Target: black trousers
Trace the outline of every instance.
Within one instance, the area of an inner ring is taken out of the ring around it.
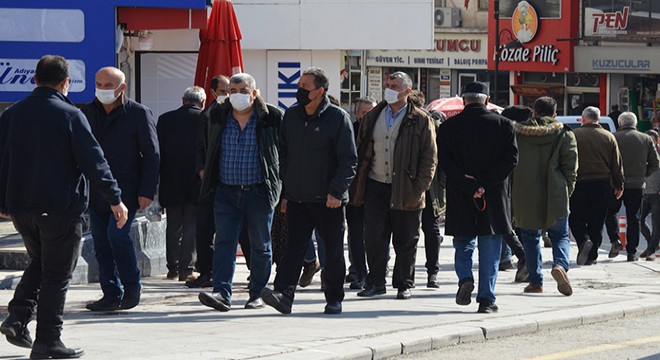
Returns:
[[[425,249],[426,261],[425,266],[429,275],[439,273],[439,256],[440,246],[443,240],[443,238],[440,232],[440,217],[434,215],[433,202],[430,192],[426,191],[426,205],[422,212],[421,226],[424,234]]]
[[[619,231],[617,215],[623,202],[626,209],[626,250],[628,254],[635,254],[637,248],[639,244],[640,230],[640,213],[643,195],[641,189],[632,189],[626,188],[621,198],[617,200],[612,194],[606,217],[605,224],[610,241],[619,241]]]
[[[419,231],[421,220],[421,210],[410,211],[390,210],[391,185],[368,179],[366,187],[364,207],[365,215],[365,246],[369,271],[366,284],[384,288],[386,281],[386,270],[388,259],[388,250],[391,237],[396,256],[392,279],[392,286],[399,289],[408,289],[414,285],[414,277],[417,245],[419,238]]]
[[[647,249],[649,255],[655,253],[656,250],[660,241],[660,194],[644,194],[641,213],[641,232],[648,242]],[[645,220],[649,213],[652,215],[652,224],[653,230],[649,229]]]
[[[576,183],[575,189],[570,199],[570,205],[569,226],[576,240],[577,245],[581,249],[588,237],[593,243],[588,260],[595,260],[598,256],[598,250],[602,242],[602,231],[604,224],[609,200],[613,193],[613,190],[608,181],[582,181]]]
[[[166,207],[167,217],[166,240],[166,257],[168,270],[173,271],[177,271],[181,275],[191,274],[195,263],[196,253],[196,246],[195,242],[197,223],[197,205],[192,203],[180,205]]]
[[[348,243],[350,252],[349,256],[351,264],[354,268],[356,273],[359,278],[364,278],[367,274],[367,270],[365,254],[364,235],[364,210],[363,206],[346,205],[346,220],[348,228]]]
[[[199,202],[197,213],[197,224],[195,244],[196,252],[196,263],[195,267],[200,274],[207,274],[211,276],[212,272],[213,254],[214,256],[213,244],[214,236],[216,231],[215,226],[214,210],[213,209],[215,196],[210,195],[205,199]],[[251,248],[247,231],[247,227],[244,227],[239,239],[239,243],[245,258],[247,266],[249,270]]]
[[[36,339],[43,341],[59,340],[63,322],[63,316],[66,293],[80,252],[80,246],[82,235],[82,220],[80,216],[53,214],[44,215],[32,214],[12,214],[14,226],[22,237],[30,259],[29,263],[15,291],[13,299],[9,303],[9,312],[27,310],[29,314],[33,314],[37,308],[37,318]]]
[[[344,234],[345,206],[334,209],[327,208],[324,203],[298,203],[289,201],[287,205],[286,215],[288,230],[288,237],[283,256],[277,268],[277,272],[274,282],[274,289],[293,299],[296,286],[300,277],[305,255],[309,245],[309,240],[315,228],[319,231],[320,235],[324,242],[325,246],[326,265],[324,269],[325,291],[326,301],[342,301],[344,297],[344,291],[343,287],[345,271],[344,248],[343,240]]]

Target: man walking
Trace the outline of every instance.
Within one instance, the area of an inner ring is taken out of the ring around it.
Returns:
[[[128,211],[121,201],[121,193],[99,146],[84,116],[66,96],[70,85],[69,66],[62,56],[46,55],[38,62],[34,78],[37,86],[29,96],[6,110],[0,119],[0,216],[12,219],[18,233],[22,236],[30,261],[8,306],[9,314],[0,326],[0,331],[12,345],[33,349],[29,357],[34,359],[63,358],[76,358],[83,355],[83,350],[67,348],[60,340],[65,299],[70,279],[78,258],[82,233],[82,214],[88,204],[88,179],[103,201],[110,204],[109,211],[118,229],[124,227],[127,221]],[[33,344],[27,326],[36,312],[37,316],[36,339]]]
[[[529,284],[524,288],[524,293],[543,293],[542,263],[540,240],[542,232],[547,228],[553,249],[553,265],[551,274],[556,281],[559,292],[566,296],[572,295],[572,288],[567,276],[570,260],[569,256],[570,242],[568,235],[569,198],[574,189],[577,176],[578,162],[577,142],[571,128],[555,119],[557,106],[557,102],[549,97],[540,97],[534,103],[534,113],[532,118],[522,123],[518,122],[514,123],[519,151],[519,162],[513,172],[512,191],[513,210],[515,215],[515,224],[520,230],[529,277]]]
[[[626,243],[627,261],[634,261],[638,259],[636,252],[640,236],[640,211],[642,202],[645,179],[658,169],[659,161],[655,146],[650,136],[636,130],[637,118],[633,112],[624,112],[618,118],[619,130],[614,134],[620,151],[625,177],[623,196],[618,199],[610,198],[610,204],[605,221],[608,235],[611,243],[610,258],[617,257],[622,246],[619,237],[617,214],[623,202],[625,206],[627,227],[626,232]]]
[[[508,119],[487,110],[486,105],[489,99],[487,86],[479,82],[467,83],[463,91],[462,96],[465,106],[462,112],[446,121],[440,126],[438,134],[438,162],[447,175],[446,192],[446,217],[445,234],[454,236],[453,243],[455,250],[455,267],[459,282],[459,289],[456,295],[456,304],[467,305],[471,303],[471,294],[474,288],[474,279],[472,273],[473,253],[478,239],[479,265],[479,286],[476,300],[479,304],[478,313],[498,312],[494,292],[498,271],[503,235],[511,232],[510,194],[508,177],[517,163],[518,153],[512,122]]]
[[[348,187],[355,175],[356,157],[354,138],[350,117],[343,109],[330,103],[327,94],[329,83],[327,74],[323,69],[312,67],[304,71],[298,83],[297,103],[286,111],[280,134],[280,163],[284,189],[282,212],[286,211],[288,230],[288,239],[274,282],[274,291],[266,287],[262,292],[264,301],[281,313],[290,314],[295,292],[313,229],[317,228],[325,246],[326,265],[324,272],[326,314],[338,314],[342,312],[343,288],[345,269],[343,238],[344,234],[344,208],[348,198]]]
[[[167,213],[166,246],[166,255],[168,271],[167,278],[172,279],[178,277],[179,281],[185,281],[192,276],[196,258],[195,243],[197,220],[197,199],[199,198],[200,182],[195,166],[197,132],[202,120],[201,114],[206,98],[205,90],[200,87],[190,87],[185,90],[182,100],[183,104],[179,109],[162,114],[159,118],[157,128],[161,159],[160,170],[159,201]]]
[[[212,266],[214,250],[213,247],[213,241],[215,233],[215,223],[213,209],[213,204],[214,196],[210,195],[198,200],[196,238],[195,244],[196,250],[196,269],[200,275],[195,279],[187,280],[185,285],[190,288],[195,288],[212,287]],[[197,134],[196,160],[196,167],[200,180],[204,178],[204,169],[206,158],[206,152],[208,148],[208,124],[211,111],[221,104],[229,97],[230,85],[229,77],[223,75],[219,75],[212,78],[210,84],[211,88],[211,92],[215,97],[214,101],[202,112],[203,118],[200,122]]]
[[[225,312],[231,310],[232,287],[236,261],[236,248],[241,233],[246,226],[251,245],[249,299],[245,305],[245,309],[257,309],[265,307],[260,294],[270,278],[272,262],[272,243],[270,234],[274,208],[279,199],[281,188],[278,163],[278,133],[282,115],[279,109],[264,102],[258,94],[255,80],[250,74],[241,73],[230,77],[230,99],[215,107],[210,113],[208,147],[201,193],[203,198],[215,193],[214,206],[216,237],[213,265],[213,293],[201,292],[198,297],[201,303],[216,310]]]
[[[82,109],[90,124],[93,133],[100,144],[122,192],[122,196],[129,210],[127,226],[118,228],[109,207],[100,198],[100,194],[92,189],[89,214],[95,254],[99,267],[99,281],[104,295],[100,300],[87,304],[86,308],[92,311],[112,311],[122,309],[131,309],[139,304],[141,291],[140,274],[137,264],[133,241],[129,235],[132,222],[138,209],[143,210],[150,204],[156,192],[160,160],[155,118],[148,108],[128,98],[125,93],[126,87],[124,72],[114,67],[105,67],[96,72],[96,97],[94,101],[86,105]]]
[[[600,112],[598,108],[589,106],[582,112],[582,126],[574,131],[577,140],[579,169],[575,189],[570,199],[570,206],[569,225],[578,246],[577,265],[594,265],[598,256],[598,250],[602,241],[602,230],[605,220],[608,203],[612,194],[618,200],[624,193],[624,171],[616,138],[599,124]]]
[[[384,100],[363,117],[358,138],[358,170],[354,184],[354,195],[352,202],[357,205],[364,205],[365,246],[369,270],[365,288],[357,296],[370,297],[386,293],[386,274],[390,236],[396,255],[392,283],[397,290],[397,299],[409,299],[414,282],[416,252],[422,211],[426,204],[425,193],[431,183],[437,163],[434,125],[430,118],[412,103],[408,96],[412,90],[412,80],[405,72],[395,72],[388,78]]]

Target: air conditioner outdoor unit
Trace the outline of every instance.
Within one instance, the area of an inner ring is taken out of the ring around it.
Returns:
[[[461,27],[461,17],[459,8],[444,8],[440,7],[435,9],[434,15],[434,19],[435,27],[440,28],[450,28]]]

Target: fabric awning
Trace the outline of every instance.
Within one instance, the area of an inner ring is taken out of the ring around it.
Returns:
[[[551,97],[555,97],[563,95],[565,87],[561,85],[537,85],[521,84],[519,85],[512,85],[510,86],[514,94],[521,96],[536,97],[547,96]]]

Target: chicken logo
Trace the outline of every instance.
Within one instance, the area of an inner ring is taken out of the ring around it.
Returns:
[[[518,40],[522,43],[526,43],[532,40],[535,36],[538,30],[539,24],[539,19],[537,14],[532,5],[525,1],[520,1],[513,13],[512,18],[512,30]]]

